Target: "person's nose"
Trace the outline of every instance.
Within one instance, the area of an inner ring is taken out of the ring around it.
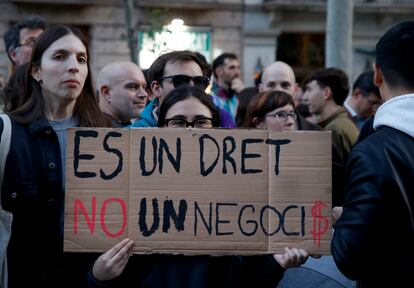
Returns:
[[[77,57],[74,55],[70,55],[72,56],[68,57],[68,68],[69,72],[74,73],[80,72],[79,71],[79,65]]]
[[[135,97],[142,101],[146,99],[147,99],[148,95],[145,89],[141,87],[142,88],[139,88],[135,96],[137,96]]]
[[[285,122],[286,125],[294,125],[295,123],[295,121],[293,117],[289,116],[287,116],[287,118]]]

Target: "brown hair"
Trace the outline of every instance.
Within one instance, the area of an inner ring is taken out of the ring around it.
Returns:
[[[294,107],[294,103],[292,97],[287,93],[283,91],[266,91],[258,94],[253,97],[248,106],[243,127],[255,127],[255,123],[253,123],[253,118],[263,119],[266,114],[278,108],[280,108],[290,104]]]
[[[57,25],[49,28],[42,33],[37,39],[34,46],[29,64],[25,72],[20,80],[21,85],[25,85],[21,89],[24,93],[19,101],[20,105],[10,112],[10,116],[17,122],[23,124],[27,124],[35,121],[44,116],[44,101],[41,87],[39,83],[32,77],[31,72],[34,67],[40,67],[43,53],[56,41],[64,36],[72,34],[81,40],[85,47],[88,56],[90,55],[87,42],[80,32],[76,28],[64,25]],[[88,70],[88,74],[83,88],[74,106],[73,115],[79,122],[79,126],[90,127],[108,126],[110,125],[101,112],[98,103],[98,97],[96,96],[90,69],[89,57],[87,61]]]

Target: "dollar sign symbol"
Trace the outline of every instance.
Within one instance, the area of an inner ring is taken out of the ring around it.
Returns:
[[[313,231],[310,232],[313,234],[314,244],[320,247],[320,243],[321,237],[324,233],[325,234],[328,229],[329,225],[329,221],[328,217],[324,216],[322,216],[322,209],[328,206],[323,202],[319,200],[314,202],[315,203],[312,208],[313,224]]]

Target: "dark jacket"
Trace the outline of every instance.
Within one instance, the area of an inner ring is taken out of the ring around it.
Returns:
[[[349,278],[358,280],[362,287],[413,287],[414,257],[414,228],[412,224],[413,219],[409,212],[414,210],[414,138],[394,128],[383,126],[366,140],[356,145],[350,155],[347,167],[347,179],[346,202],[342,215],[336,225],[331,245],[332,254],[339,269]],[[408,206],[402,196],[403,189],[407,194]]]
[[[206,288],[210,287],[218,288],[222,287],[231,288],[253,287],[274,288],[283,276],[284,271],[271,255],[263,256],[247,256],[243,257],[235,256],[225,256],[221,257],[203,256],[163,255],[157,255],[135,255],[131,257],[123,273],[116,280],[109,282],[97,282],[90,273],[88,277],[89,287],[116,287],[122,288],[126,287],[165,288]]]
[[[332,141],[332,206],[342,206],[344,202],[345,178],[345,168],[344,162],[339,153],[334,141]],[[306,120],[300,113],[296,112],[297,116],[296,124],[298,130],[323,131],[323,128]]]
[[[3,208],[13,213],[12,233],[8,249],[9,287],[80,287],[81,285],[77,280],[86,278],[88,267],[96,255],[72,254],[63,254],[63,230],[62,223],[64,197],[59,143],[57,136],[47,120],[43,118],[31,124],[23,126],[12,121],[12,132],[11,145],[6,164],[3,184],[1,193]],[[90,261],[85,260],[90,257]]]

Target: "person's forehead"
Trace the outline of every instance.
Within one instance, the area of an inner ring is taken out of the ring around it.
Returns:
[[[143,80],[145,83],[145,78],[143,73],[138,67],[131,65],[127,65],[129,66],[125,66],[122,73],[121,74],[123,75],[119,75],[118,79],[121,80],[131,80],[138,81],[142,82]]]
[[[237,59],[231,58],[226,58],[224,61],[224,65],[227,66],[233,66],[231,65],[239,66],[239,61]]]
[[[166,63],[164,70],[164,76],[169,75],[176,75],[181,74],[191,76],[200,76],[202,75],[202,71],[200,66],[194,61],[180,61],[170,62],[170,61]]]
[[[270,82],[274,82],[278,83],[283,82],[288,82],[292,85],[294,85],[294,80],[291,74],[287,69],[281,68],[276,68],[272,69],[269,69],[265,74],[264,81],[265,83]]]
[[[37,38],[43,31],[42,29],[38,28],[29,28],[25,27],[20,30],[19,33],[20,40],[24,40],[31,37]]]

